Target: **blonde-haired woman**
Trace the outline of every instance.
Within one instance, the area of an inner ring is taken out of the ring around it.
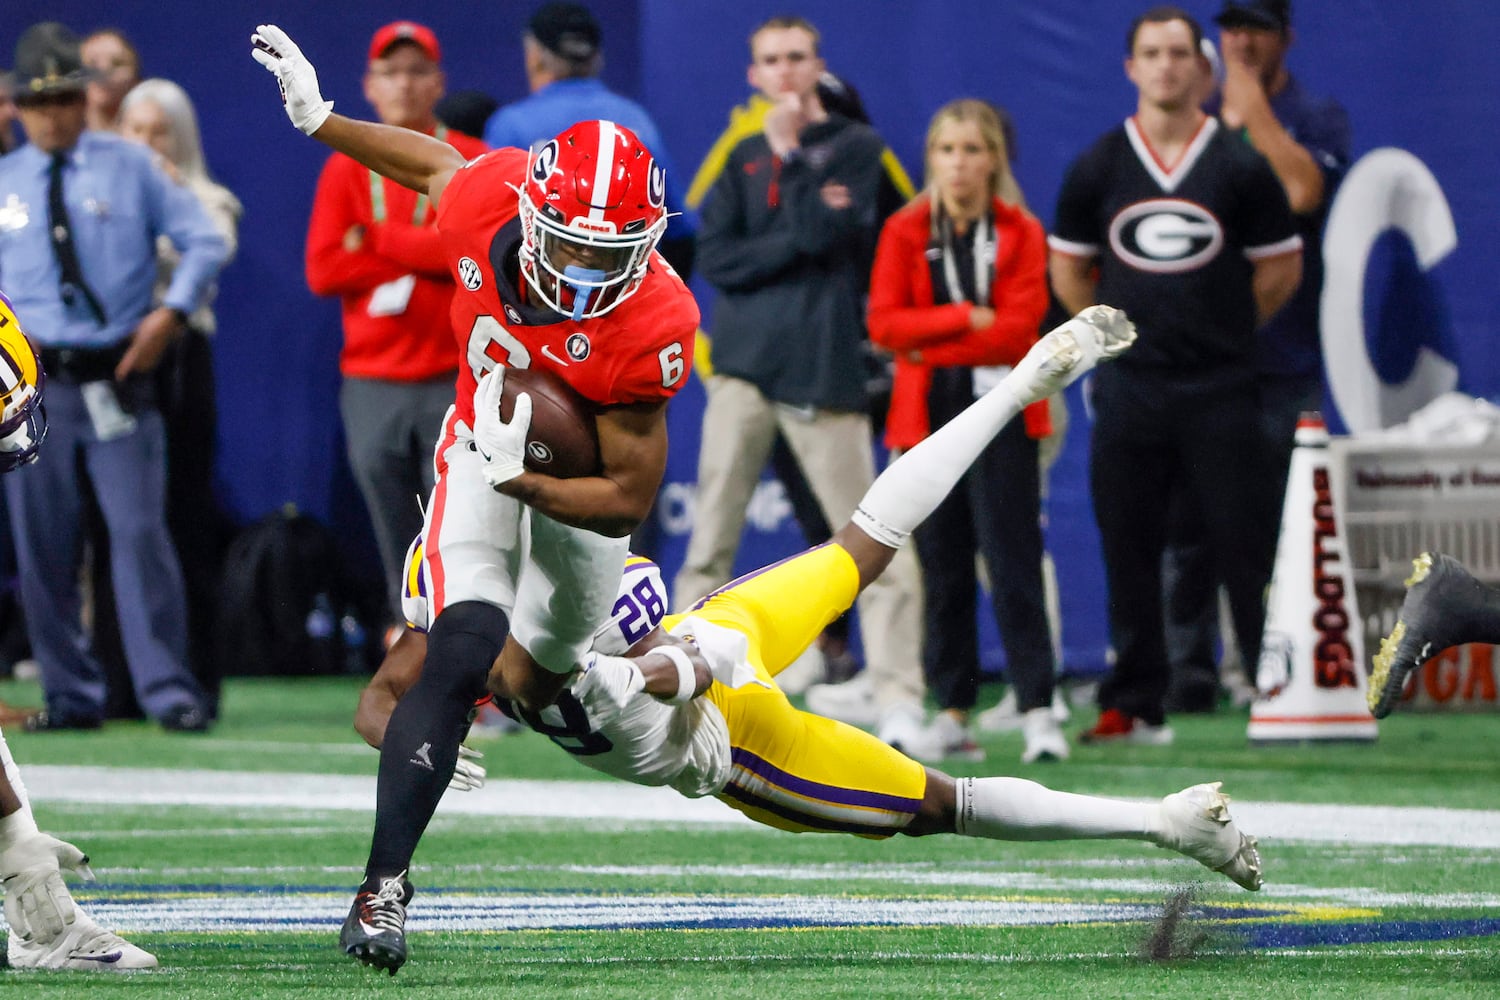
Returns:
[[[189,603],[189,632],[192,667],[210,696],[210,707],[217,705],[218,680],[210,668],[214,661],[212,617],[227,526],[212,488],[217,413],[210,337],[217,327],[211,296],[189,318],[184,336],[167,351],[157,369],[157,388],[167,443],[167,520],[180,557]],[[169,80],[154,78],[140,82],[127,93],[121,105],[121,133],[125,138],[147,145],[158,154],[161,168],[195,195],[234,255],[242,206],[233,193],[213,180],[206,166],[196,112],[185,90]],[[179,260],[176,251],[164,237],[158,244],[157,301],[164,295]]]
[[[912,447],[987,390],[1035,343],[1048,303],[1045,232],[1025,209],[1010,169],[1001,118],[989,103],[965,98],[946,105],[933,116],[926,138],[926,188],[907,206],[888,219],[878,243],[867,314],[871,340],[895,353],[896,369],[885,442],[894,450]],[[929,688],[942,711],[908,751],[923,756],[949,756],[975,750],[967,724],[979,687],[976,551],[986,560],[993,606],[1023,721],[1024,761],[1066,758],[1069,747],[1052,712],[1054,657],[1044,599],[1038,440],[1050,432],[1046,402],[1035,404],[991,443],[943,505],[914,534],[926,589],[924,665]]]

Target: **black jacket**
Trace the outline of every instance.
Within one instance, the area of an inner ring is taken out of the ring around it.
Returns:
[[[864,299],[878,231],[883,142],[872,128],[835,115],[802,131],[800,150],[784,163],[773,158],[764,135],[751,136],[736,147],[703,204],[698,241],[698,272],[720,291],[712,322],[714,371],[752,382],[772,401],[823,409],[862,411],[866,408],[864,348]],[[823,204],[819,188],[831,180],[850,188],[852,207],[836,211]]]

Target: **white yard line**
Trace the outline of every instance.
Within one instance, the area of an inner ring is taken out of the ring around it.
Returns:
[[[376,787],[374,777],[279,773],[31,765],[23,772],[31,797],[38,802],[320,810],[373,811]],[[1420,807],[1330,805],[1236,800],[1231,808],[1240,826],[1263,840],[1372,845],[1459,847],[1484,850],[1500,848],[1500,811]],[[610,781],[495,780],[476,792],[446,794],[438,814],[672,823],[752,825],[744,816],[711,799],[689,800],[666,788],[649,789]]]

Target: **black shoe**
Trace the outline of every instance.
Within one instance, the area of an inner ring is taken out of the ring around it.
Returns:
[[[182,704],[169,709],[163,714],[159,721],[164,730],[175,732],[206,732],[210,725],[210,720],[203,708],[195,704]]]
[[[393,977],[408,957],[404,930],[406,908],[414,891],[403,873],[394,877],[383,879],[377,892],[361,891],[357,894],[340,934],[339,943],[343,951],[366,965],[387,970]]]
[[[1413,573],[1405,582],[1406,592],[1396,625],[1382,641],[1373,662],[1367,694],[1368,707],[1377,719],[1386,717],[1400,701],[1408,676],[1448,647],[1477,639],[1466,634],[1471,625],[1493,615],[1484,606],[1484,588],[1455,558],[1439,553],[1422,553],[1413,561]]]
[[[96,730],[102,727],[102,718],[89,716],[60,715],[43,710],[24,719],[23,728],[30,732],[68,731],[75,730]]]

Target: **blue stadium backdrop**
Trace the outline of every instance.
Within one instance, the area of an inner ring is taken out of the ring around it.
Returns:
[[[239,257],[222,278],[216,360],[222,412],[220,480],[227,505],[244,522],[290,501],[339,527],[359,564],[373,568],[367,525],[343,461],[336,400],[339,323],[335,304],[309,295],[302,277],[302,240],[314,184],[325,150],[293,132],[277,105],[274,84],[247,55],[247,38],[257,22],[276,21],[304,45],[341,112],[368,114],[358,85],[370,32],[385,21],[414,16],[437,29],[452,87],[485,89],[504,102],[525,92],[518,40],[532,4],[265,1],[110,5],[96,0],[8,0],[0,14],[0,64],[7,64],[18,32],[33,21],[58,18],[80,31],[106,25],[122,27],[139,45],[147,74],[168,76],[184,84],[198,105],[211,167],[247,206]],[[1326,330],[1342,414],[1335,426],[1361,427],[1399,419],[1415,391],[1418,397],[1449,386],[1500,399],[1500,295],[1491,270],[1500,256],[1500,137],[1495,129],[1500,77],[1491,42],[1500,32],[1500,6],[1456,0],[1411,5],[1369,0],[1297,4],[1292,67],[1311,90],[1338,95],[1352,114],[1357,159],[1372,153],[1332,251],[1347,265],[1336,316]],[[1131,111],[1132,91],[1120,70],[1126,24],[1148,4],[1109,0],[1016,0],[1003,4],[949,0],[771,3],[752,0],[597,0],[606,35],[606,81],[650,107],[680,168],[690,172],[746,91],[746,34],[762,18],[793,8],[820,25],[829,64],[859,87],[878,126],[915,176],[926,120],[948,98],[975,94],[1007,105],[1018,126],[1019,178],[1033,208],[1047,223],[1063,168],[1091,139]],[[1106,652],[1102,590],[1086,480],[1087,423],[1076,391],[1068,448],[1054,475],[1048,538],[1061,576],[1067,669],[1085,673],[1103,668]],[[672,407],[672,461],[660,509],[660,556],[674,572],[690,520],[702,390],[692,384]],[[801,545],[777,485],[768,482],[756,501],[740,564],[746,568]],[[1207,21],[1218,8],[1214,0],[1187,0],[1185,8]],[[986,661],[1000,659],[991,633]]]

